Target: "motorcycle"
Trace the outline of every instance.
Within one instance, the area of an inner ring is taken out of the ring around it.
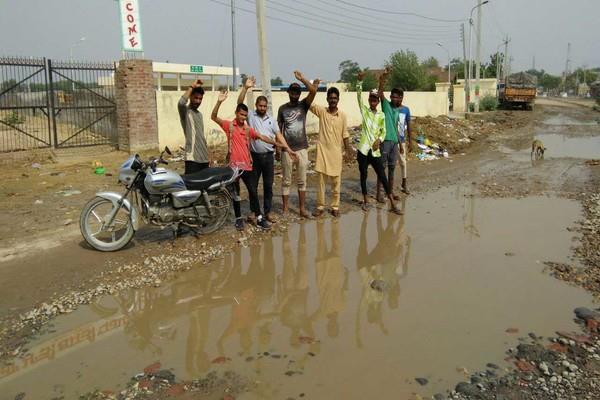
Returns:
[[[140,218],[144,223],[172,229],[176,238],[181,226],[189,227],[196,234],[207,234],[218,230],[227,220],[232,204],[232,197],[228,188],[243,172],[237,168],[223,167],[207,168],[199,172],[181,176],[174,172],[158,166],[160,164],[169,165],[163,158],[164,153],[171,155],[169,148],[165,147],[158,159],[152,158],[145,163],[137,154],[130,157],[120,168],[118,182],[127,187],[124,194],[112,192],[100,192],[84,206],[80,218],[80,230],[86,242],[95,249],[107,252],[120,250],[128,244],[139,228]],[[127,198],[132,194],[132,202]]]

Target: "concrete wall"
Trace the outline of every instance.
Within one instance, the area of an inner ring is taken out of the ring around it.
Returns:
[[[184,145],[184,136],[180,123],[176,105],[182,93],[180,92],[157,91],[156,96],[158,123],[159,143],[161,148],[166,145],[175,150],[180,146]],[[449,104],[447,93],[435,92],[405,92],[404,104],[410,107],[413,116],[429,116],[448,115],[448,108]],[[225,135],[217,125],[210,120],[210,115],[218,96],[218,92],[206,92],[200,110],[204,116],[205,126],[205,133],[210,146],[226,143]],[[355,92],[341,92],[339,108],[347,114],[349,127],[360,125],[361,119]],[[224,119],[233,119],[238,92],[230,92],[228,98],[221,106],[219,116]],[[273,109],[275,116],[279,107],[288,101],[288,96],[286,92],[273,92]],[[307,122],[307,133],[313,133],[318,131],[318,119],[310,112]],[[315,102],[326,107],[326,93],[318,92]],[[253,109],[254,99],[259,93],[248,94],[246,103],[251,104]],[[368,93],[364,92],[363,98],[366,105]]]
[[[453,111],[456,112],[464,112],[465,110],[465,94],[464,87],[462,86],[455,86],[457,85],[453,86],[453,93],[454,97],[453,102]]]
[[[451,83],[445,82],[435,82],[436,92],[446,92],[449,90],[450,84]]]

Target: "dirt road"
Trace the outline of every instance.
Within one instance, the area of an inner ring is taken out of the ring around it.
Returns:
[[[580,226],[599,223],[589,211],[590,197],[599,191],[600,167],[588,160],[600,156],[599,114],[575,104],[547,103],[533,112],[495,112],[458,128],[468,140],[443,144],[453,150],[450,159],[410,162],[411,195],[402,199],[405,217],[396,217],[375,206],[367,213],[358,210],[359,186],[354,165],[345,169],[342,217],[337,220],[279,222],[270,234],[249,230],[241,234],[227,229],[209,238],[184,237],[172,243],[167,232],[144,229],[131,246],[118,254],[99,254],[84,245],[75,228],[79,206],[99,188],[115,189],[114,177],[89,175],[89,159],[52,165],[46,164],[32,172],[30,162],[10,173],[4,197],[22,200],[3,204],[4,225],[0,288],[0,308],[3,358],[9,363],[0,369],[0,398],[12,399],[24,392],[27,398],[74,398],[97,389],[115,392],[127,390],[139,397],[148,388],[159,394],[194,391],[196,398],[338,398],[448,396],[454,385],[489,364],[511,372],[512,362],[505,361],[505,350],[520,343],[518,337],[531,331],[548,338],[556,332],[577,330],[570,313],[577,306],[593,307],[594,286],[587,286],[588,292],[557,280],[543,271],[545,261],[561,266],[598,268],[593,229],[574,232]],[[447,127],[425,119],[421,123],[423,134],[442,144]],[[535,136],[548,147],[543,160],[530,160],[530,144]],[[114,171],[123,156],[117,153],[102,157],[109,171]],[[133,387],[126,382],[142,370]],[[582,285],[574,271],[568,280]]]

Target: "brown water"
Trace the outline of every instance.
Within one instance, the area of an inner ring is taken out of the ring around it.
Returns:
[[[451,388],[465,377],[461,371],[482,369],[490,361],[502,366],[506,348],[516,345],[518,336],[533,332],[542,335],[576,328],[571,316],[573,307],[590,305],[592,299],[583,291],[543,274],[540,260],[567,261],[573,236],[566,229],[581,215],[578,203],[556,198],[484,199],[471,196],[468,187],[455,187],[420,197],[412,196],[405,202],[406,216],[402,218],[374,208],[369,213],[353,212],[337,220],[312,221],[292,226],[284,236],[269,238],[260,246],[241,249],[210,265],[196,267],[172,283],[159,288],[134,291],[110,297],[56,320],[56,331],[32,343],[30,356],[17,362],[18,370],[0,373],[0,399],[13,399],[18,392],[26,392],[27,398],[44,399],[63,394],[67,400],[96,388],[113,390],[124,387],[129,378],[157,360],[166,368],[172,368],[178,379],[200,377],[212,370],[233,370],[257,383],[255,388],[238,399],[299,399],[302,392],[310,399],[410,398],[414,392],[425,396]],[[413,378],[426,377],[430,383],[422,388]],[[221,356],[231,359],[222,365],[211,362]],[[519,328],[519,335],[505,333],[507,328]]]

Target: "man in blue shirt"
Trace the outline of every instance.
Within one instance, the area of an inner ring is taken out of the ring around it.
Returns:
[[[402,192],[409,194],[407,183],[407,167],[406,158],[407,152],[412,151],[411,134],[411,130],[410,126],[411,116],[409,108],[402,105],[403,97],[404,93],[402,89],[394,88],[391,90],[390,101],[385,98],[384,91],[385,82],[389,74],[389,68],[379,77],[379,88],[378,92],[382,103],[382,107],[385,117],[386,134],[385,139],[381,145],[381,153],[382,161],[388,168],[388,178],[390,189],[393,194],[394,184],[394,173],[397,154],[399,155],[402,179]],[[377,184],[377,198],[379,202],[385,202],[381,193],[381,185]],[[400,199],[395,194],[393,199]]]

